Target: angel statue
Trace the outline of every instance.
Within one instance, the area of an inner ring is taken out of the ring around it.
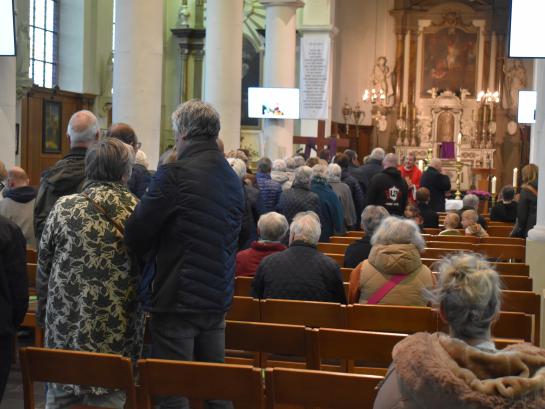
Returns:
[[[387,63],[386,57],[382,56],[377,59],[377,62],[374,67],[371,80],[374,88],[379,95],[379,90],[383,91],[386,98],[385,103],[386,106],[392,106],[394,102],[394,89],[392,83],[392,73]]]

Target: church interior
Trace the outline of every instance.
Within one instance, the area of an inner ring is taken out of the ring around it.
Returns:
[[[362,291],[351,303],[351,286],[365,283],[364,259],[347,268],[348,246],[367,237],[369,247],[375,241],[363,226],[366,205],[371,205],[371,180],[365,181],[359,206],[351,185],[345,181],[341,156],[349,158],[348,171],[366,166],[381,147],[382,159],[423,175],[436,167],[449,183],[435,212],[437,223],[433,228],[419,223],[418,263],[429,271],[434,287],[452,291],[444,277],[463,253],[480,254],[501,281],[497,311],[487,323],[496,358],[504,347],[524,356],[517,375],[533,365],[527,380],[533,387],[508,393],[495,383],[502,378],[478,359],[485,349],[471,347],[465,358],[485,367],[471,386],[452,386],[487,396],[474,407],[511,407],[504,402],[518,398],[524,407],[545,407],[545,376],[537,368],[545,368],[544,297],[545,203],[537,194],[545,185],[545,67],[544,59],[510,56],[510,33],[516,0],[0,0],[14,6],[14,56],[0,56],[0,165],[0,181],[9,193],[10,170],[21,168],[29,186],[39,193],[47,171],[72,152],[69,131],[73,115],[85,109],[95,115],[100,141],[109,139],[116,124],[128,124],[135,136],[136,162],[145,164],[152,187],[166,157],[180,150],[174,114],[182,104],[196,99],[210,104],[220,116],[219,137],[225,157],[245,161],[243,183],[253,183],[259,195],[259,175],[266,157],[275,173],[277,160],[289,165],[298,156],[312,169],[309,186],[322,165],[327,173],[331,162],[340,164],[339,182],[345,182],[354,217],[350,223],[342,196],[333,188],[344,210],[345,227],[313,246],[334,261],[348,298],[342,303],[262,299],[255,296],[256,281],[244,276],[233,278],[234,298],[225,318],[225,368],[191,366],[176,368],[152,359],[136,364],[88,356],[52,355],[27,347],[48,345],[55,336],[44,332],[36,316],[43,237],[26,249],[30,304],[14,340],[6,346],[0,318],[0,349],[11,349],[9,377],[0,408],[63,408],[51,402],[42,382],[85,383],[85,366],[101,387],[126,391],[124,408],[152,408],[151,395],[185,395],[194,407],[233,407],[202,402],[209,398],[232,400],[237,408],[280,407],[385,408],[384,386],[393,366],[400,380],[411,366],[399,357],[421,333],[449,332],[449,344],[441,337],[426,340],[430,349],[460,350],[447,314],[430,301],[418,306],[367,305]],[[521,221],[493,219],[492,210],[499,203],[522,202],[523,195],[530,195],[533,224],[521,235],[515,234]],[[486,236],[471,233],[462,222],[468,206],[464,198],[475,195],[478,199],[475,210]],[[409,205],[418,210],[420,183],[404,176],[408,199],[398,216],[407,218]],[[523,96],[536,90],[534,118],[522,118]],[[460,213],[454,227],[461,236],[443,236],[451,212]],[[481,282],[472,303],[496,285]],[[426,347],[414,343],[415,354],[426,361]],[[422,385],[404,380],[417,393],[427,394]],[[263,231],[256,218],[253,228],[257,238]],[[154,327],[144,335],[144,352]],[[395,292],[398,281],[384,276]],[[464,378],[450,367],[449,377]],[[143,204],[150,189],[136,202]],[[451,265],[439,270],[442,259]],[[355,170],[351,178],[362,184]],[[9,271],[0,265],[0,275]]]

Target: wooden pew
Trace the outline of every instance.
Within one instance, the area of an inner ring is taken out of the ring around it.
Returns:
[[[347,319],[346,306],[341,304],[320,302],[266,299],[268,300],[260,300],[261,322],[301,325],[316,328],[324,327],[333,328],[347,328]]]
[[[518,245],[500,244],[476,244],[474,250],[476,252],[484,255],[488,258],[493,258],[501,260],[516,260],[520,262],[525,262],[525,246]]]
[[[291,369],[275,369],[266,369],[265,377],[267,409],[273,409],[279,407],[284,408],[288,405],[295,405],[307,407],[316,407],[332,409],[347,409],[351,408],[372,409],[377,392],[376,387],[383,377],[378,376]]]
[[[509,237],[510,234],[513,228],[512,226],[488,226],[487,232],[489,236],[496,237]]]
[[[260,313],[260,309],[259,300],[249,297],[245,297],[235,296],[232,303],[230,308],[226,315],[226,320],[241,321],[249,321],[258,322],[261,320]]]
[[[324,243],[320,242],[319,244],[318,242],[317,248],[320,252],[330,254],[328,253],[337,254],[344,254],[348,245],[349,244],[329,243]]]
[[[427,247],[422,254],[422,258],[440,259],[450,254],[455,253],[460,251],[462,250],[450,248],[429,248]]]
[[[348,231],[345,236],[348,237],[353,237],[362,238],[364,236],[364,232],[362,231]]]
[[[509,275],[501,275],[501,279],[503,283],[504,287],[503,288],[507,290],[522,291],[532,291],[533,286],[533,282],[532,278],[527,277],[523,276]],[[433,272],[437,283],[439,279],[439,273]]]
[[[487,238],[480,238],[480,244],[508,244],[525,246],[526,244],[526,240],[522,238],[508,237],[489,237]]]
[[[27,266],[27,276],[29,287],[29,295],[36,295],[36,286],[37,268],[37,264],[33,263],[27,263],[26,268]]]
[[[343,282],[349,282],[350,280],[350,275],[353,270],[352,268],[340,268],[342,278],[343,277]]]
[[[341,268],[344,264],[344,251],[342,254],[324,253],[325,255],[331,257]]]
[[[37,262],[37,252],[34,250],[27,248],[26,251],[26,258],[27,263],[31,263],[36,264]]]
[[[243,276],[239,276],[235,278],[235,291],[234,295],[239,296],[250,297],[252,293],[251,287],[253,280],[254,277]]]
[[[418,332],[435,332],[438,326],[437,321],[437,316],[429,307],[412,307],[402,306],[380,305],[355,304],[347,306],[348,319],[347,328],[356,330],[384,332],[412,334]]]
[[[348,245],[362,238],[360,237],[338,236],[331,236],[330,239],[330,243],[341,244],[348,244]]]
[[[437,241],[452,242],[474,243],[479,243],[480,239],[478,237],[470,236],[466,236],[462,235],[458,236],[443,235],[445,236],[437,235],[432,235],[429,239],[430,241],[439,242]]]
[[[233,401],[236,408],[253,409],[262,407],[263,396],[261,374],[260,369],[249,366],[213,363],[148,359],[138,361],[141,388],[142,392],[139,407],[143,409],[153,409],[152,396],[174,396],[179,395],[198,400],[208,400],[212,399]]]
[[[424,228],[423,231],[424,234],[438,235],[440,233],[442,229],[438,228]]]
[[[430,241],[426,240],[426,248],[440,248],[453,249],[456,251],[474,251],[474,245],[473,243],[445,241]]]
[[[28,347],[20,350],[21,367],[23,378],[23,382],[25,409],[35,409],[34,382],[52,382],[64,384],[71,384],[93,386],[114,389],[121,389],[125,391],[127,398],[125,409],[137,409],[136,391],[133,376],[131,360],[122,356],[97,353]]]
[[[491,262],[491,264],[501,276],[505,274],[510,275],[524,276],[527,277],[529,276],[529,265],[522,263]],[[440,260],[436,258],[422,257],[422,263],[433,269],[437,265]]]
[[[512,291],[504,290],[502,293],[502,305],[501,307],[502,311],[521,312],[528,314],[533,315],[533,339],[535,344],[539,346],[540,340],[540,328],[541,306],[541,296],[532,292],[520,291]]]

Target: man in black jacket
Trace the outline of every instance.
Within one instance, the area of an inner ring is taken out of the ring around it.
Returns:
[[[341,181],[349,186],[351,193],[357,217],[357,225],[360,225],[361,213],[363,211],[364,203],[363,204],[364,199],[362,191],[360,185],[356,179],[349,171],[349,167],[350,161],[347,155],[340,153],[335,155],[334,159],[334,163],[338,164],[341,168]]]
[[[385,152],[382,148],[378,147],[378,148],[373,149],[366,164],[357,168],[351,170],[352,175],[356,178],[360,184],[365,201],[366,196],[369,184],[374,175],[383,171],[383,165],[382,163],[385,156]]]
[[[320,215],[320,200],[318,195],[310,190],[310,180],[312,172],[312,169],[306,166],[300,166],[295,172],[294,180],[291,188],[282,192],[277,207],[277,211],[286,217],[288,223],[291,223],[296,214],[305,211],[312,211],[319,215]]]
[[[68,124],[67,135],[69,139],[71,148],[69,154],[59,161],[51,168],[45,171],[42,175],[35,203],[34,214],[34,225],[37,244],[38,244],[47,218],[57,199],[60,197],[80,192],[85,178],[84,165],[84,161],[88,146],[99,138],[100,133],[96,116],[91,112],[84,109],[73,114]]]
[[[420,180],[420,186],[428,189],[430,193],[429,207],[436,212],[445,212],[445,195],[451,188],[450,178],[446,175],[442,173],[442,163],[440,158],[433,158],[427,168],[427,169],[423,174]]]
[[[220,362],[224,360],[224,343],[225,315],[231,304],[234,291],[235,258],[245,203],[242,185],[240,180],[219,150],[216,142],[220,127],[219,113],[210,105],[199,100],[191,100],[179,106],[172,115],[178,160],[160,167],[133,214],[126,223],[125,238],[127,245],[137,254],[145,254],[155,246],[156,273],[151,294],[151,316],[152,354],[153,358]],[[179,397],[161,399],[161,407],[187,407],[187,399]],[[213,407],[231,407],[230,403],[222,402]]]
[[[319,218],[314,212],[306,212],[297,214],[290,226],[290,247],[284,251],[270,255],[263,259],[258,268],[252,284],[252,296],[261,299],[283,299],[331,302],[346,304],[346,300],[343,283],[339,267],[334,260],[318,251],[316,247],[321,233]]]
[[[1,403],[10,370],[13,353],[13,342],[18,327],[23,320],[28,307],[28,280],[26,270],[26,250],[25,239],[18,226],[5,217],[0,216],[0,401]]]
[[[385,156],[383,163],[384,170],[374,176],[369,186],[367,196],[367,204],[382,206],[392,215],[403,216],[408,197],[408,187],[398,168],[398,158],[394,153],[390,153]]]

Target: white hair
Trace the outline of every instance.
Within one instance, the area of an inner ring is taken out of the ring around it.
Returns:
[[[280,214],[276,212],[270,212],[260,216],[258,221],[257,226],[259,233],[260,239],[268,241],[279,242],[283,239],[287,232],[289,227],[287,220],[284,215]]]
[[[195,99],[181,103],[171,115],[172,125],[175,134],[184,137],[189,140],[209,140],[217,138],[220,130],[220,118],[219,114],[211,104]]]
[[[70,139],[71,144],[82,144],[89,143],[96,139],[98,131],[98,124],[96,116],[90,110],[80,110],[72,115],[69,121],[67,129],[67,133]]]
[[[371,205],[367,205],[363,211],[361,215],[361,227],[367,236],[372,236],[373,234],[384,218],[388,217],[389,215],[388,211],[384,207],[380,206]]]
[[[314,178],[319,178],[326,179],[327,175],[327,166],[322,164],[317,164],[312,167],[311,181],[312,180],[316,179]]]
[[[383,160],[385,156],[385,152],[383,148],[378,147],[373,149],[370,155],[369,155],[371,159],[379,160],[381,161]]]
[[[305,160],[302,156],[294,156],[293,158],[295,162],[295,167],[297,168],[303,166],[305,166],[306,161]]]
[[[303,185],[308,186],[310,183],[311,178],[312,170],[310,167],[306,166],[301,166],[296,169],[294,179],[293,185]]]
[[[390,216],[383,219],[377,230],[376,230],[371,239],[371,245],[414,244],[421,253],[425,247],[425,242],[416,223],[412,220]]]
[[[470,207],[474,209],[477,209],[479,204],[479,199],[476,195],[472,194],[467,194],[463,199],[463,206],[466,207]]]
[[[321,233],[321,224],[318,215],[312,211],[296,213],[290,226],[290,244],[296,240],[300,240],[312,245],[316,245],[318,243]]]
[[[296,163],[294,158],[293,157],[289,157],[285,159],[285,163],[286,163],[287,170],[291,170],[292,172],[295,168],[296,170]]]
[[[390,153],[386,155],[383,160],[383,164],[384,168],[397,167],[399,164],[399,159],[397,155],[393,153]]]
[[[135,158],[135,162],[143,166],[147,169],[148,169],[149,165],[149,163],[147,159],[147,154],[146,156],[145,152],[140,149],[136,152]]]
[[[341,168],[338,164],[332,163],[334,164],[329,164],[327,168],[327,177],[328,181],[338,182],[341,178],[342,169]]]
[[[274,159],[272,166],[272,170],[275,171],[285,172],[287,168],[286,161],[285,161],[282,159],[276,159],[275,161]]]
[[[243,160],[236,158],[227,158],[227,161],[233,169],[239,178],[240,179],[242,179],[246,174],[246,166]]]

